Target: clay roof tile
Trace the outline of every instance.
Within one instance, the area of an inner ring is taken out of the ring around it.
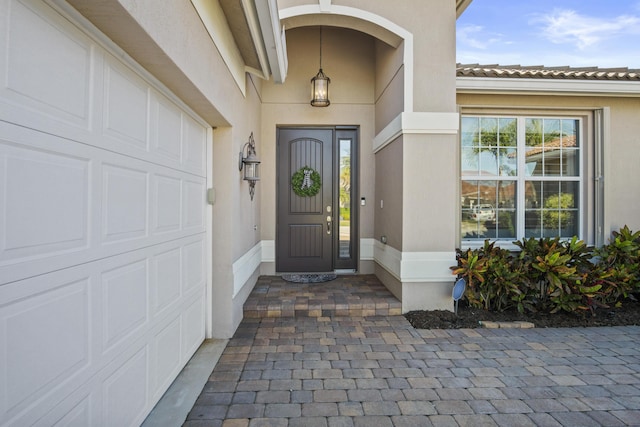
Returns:
[[[457,64],[457,76],[464,77],[480,77],[513,78],[554,79],[611,80],[640,81],[640,69],[630,69],[625,67],[617,68],[581,67],[560,66],[556,67],[547,67],[540,65],[527,66],[515,65],[510,65],[504,66],[496,64],[485,65],[477,64]]]

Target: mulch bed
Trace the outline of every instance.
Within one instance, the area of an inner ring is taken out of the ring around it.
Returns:
[[[501,312],[493,312],[467,307],[461,300],[457,315],[450,311],[437,310],[431,311],[414,311],[404,314],[408,321],[417,329],[447,329],[476,328],[481,327],[479,321],[493,321],[498,322],[521,321],[533,322],[536,328],[567,327],[621,326],[640,325],[640,301],[626,300],[621,307],[601,308],[597,309],[592,317],[590,312],[571,313],[559,312],[554,314],[538,313],[530,313],[520,314],[516,310]]]

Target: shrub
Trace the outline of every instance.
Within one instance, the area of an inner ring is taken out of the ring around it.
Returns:
[[[485,274],[487,270],[486,264],[487,260],[484,256],[483,250],[474,250],[470,249],[465,252],[458,251],[457,254],[458,265],[454,267],[450,267],[455,275],[466,280],[467,286],[465,290],[465,297],[471,306],[480,308],[484,305],[481,298],[481,287],[485,279]]]
[[[608,244],[595,250],[594,253],[600,267],[600,279],[608,286],[605,299],[607,303],[613,303],[617,302],[622,298],[626,298],[631,294],[640,291],[640,231],[634,233],[625,225],[620,231],[612,233],[612,238]]]
[[[555,313],[561,310],[572,312],[582,311],[594,313],[597,308],[620,303],[623,298],[632,297],[633,293],[640,291],[640,232],[633,233],[626,226],[618,232],[613,232],[611,241],[600,249],[589,248],[584,242],[575,237],[568,241],[557,238],[523,239],[513,243],[521,250],[514,254],[486,240],[482,248],[457,252],[458,265],[451,267],[453,273],[467,281],[465,297],[471,307],[500,311],[513,307],[521,311],[541,311]]]
[[[469,250],[464,253],[458,251],[458,267],[452,267],[453,273],[466,279],[467,285],[465,296],[470,306],[487,310],[503,311],[512,305],[512,295],[519,293],[517,281],[520,272],[512,270],[511,253],[507,250],[501,249],[488,241],[485,241],[483,249]]]

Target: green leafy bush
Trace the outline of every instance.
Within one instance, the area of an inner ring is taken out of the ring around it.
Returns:
[[[458,251],[457,257],[458,261],[458,265],[452,268],[453,274],[465,279],[467,286],[465,292],[465,296],[471,306],[476,307],[483,307],[483,303],[481,297],[480,298],[482,285],[485,280],[485,274],[487,270],[487,260],[484,256],[484,252],[480,250],[476,250],[469,249],[465,253]],[[485,246],[487,245],[488,241],[486,241]]]
[[[626,225],[618,232],[613,232],[609,244],[594,250],[594,254],[598,262],[600,270],[600,276],[595,280],[600,280],[607,286],[605,294],[605,303],[616,303],[622,298],[627,298],[630,294],[635,293],[640,291],[640,231],[633,233]]]
[[[513,243],[520,249],[514,254],[486,240],[482,248],[458,252],[458,265],[451,267],[452,273],[467,280],[465,297],[471,307],[500,311],[515,307],[521,312],[536,311],[555,313],[561,310],[572,312],[593,312],[599,307],[606,307],[612,304],[621,304],[622,300],[640,291],[640,232],[634,233],[625,226],[618,232],[613,232],[611,241],[601,248],[591,248],[574,236],[570,241],[557,238],[528,238]]]
[[[469,250],[465,253],[458,253],[459,266],[456,268],[452,267],[453,273],[466,279],[467,285],[465,296],[471,306],[488,310],[502,311],[512,306],[511,295],[518,293],[517,279],[519,272],[511,269],[511,253],[507,250],[501,249],[488,241],[485,241],[483,249]]]

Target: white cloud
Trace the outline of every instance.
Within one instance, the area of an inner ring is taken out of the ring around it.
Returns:
[[[502,37],[498,34],[493,34],[485,32],[484,26],[474,25],[467,25],[457,28],[457,42],[465,46],[476,49],[486,50],[492,45],[500,41]]]
[[[602,41],[619,35],[640,33],[640,18],[629,15],[624,15],[609,19],[592,17],[581,15],[571,10],[556,9],[549,14],[535,16],[532,23],[542,23],[541,34],[552,42],[558,44],[568,43],[575,44],[581,51]]]

